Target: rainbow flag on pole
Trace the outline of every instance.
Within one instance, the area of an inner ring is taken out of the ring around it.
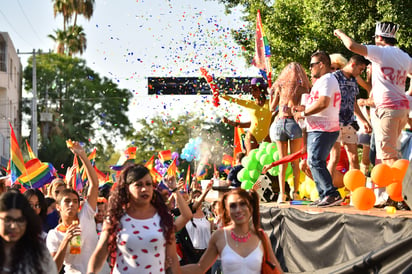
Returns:
[[[11,123],[9,123],[9,124],[11,131],[10,142],[11,140],[10,151],[10,164],[11,184],[13,184],[22,174],[26,175],[26,169],[21,151]]]
[[[252,64],[257,67],[262,75],[268,82],[269,87],[271,87],[271,78],[272,70],[270,62],[270,57],[271,55],[269,43],[263,29],[260,13],[260,10],[258,10],[257,15],[256,25],[255,44],[255,55]]]
[[[37,158],[32,150],[32,149],[27,140],[26,139],[27,152],[28,150],[29,158],[32,159]]]
[[[146,162],[145,167],[149,169],[151,175],[154,182],[160,182],[162,178],[162,176],[157,170],[154,165],[154,155],[152,155],[152,157]]]
[[[41,162],[37,157],[28,161],[25,165],[26,173],[21,175],[17,180],[26,188],[39,188],[46,184],[50,183],[55,177],[54,172],[54,167],[48,163]]]

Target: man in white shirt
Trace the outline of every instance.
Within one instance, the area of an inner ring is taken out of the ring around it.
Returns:
[[[353,52],[364,56],[372,62],[372,85],[371,96],[376,107],[377,123],[372,125],[376,135],[375,137],[377,152],[377,157],[390,166],[399,158],[398,140],[400,135],[408,120],[409,107],[409,103],[405,93],[405,84],[408,73],[412,73],[412,58],[405,52],[394,45],[397,43],[395,36],[400,26],[391,22],[379,22],[376,24],[375,37],[375,45],[363,45],[356,42],[345,34],[342,30],[336,29],[333,34],[340,38],[346,47]]]
[[[310,65],[311,76],[314,81],[306,106],[299,106],[295,107],[295,120],[306,118],[307,138],[306,143],[309,166],[316,184],[320,199],[312,203],[311,206],[326,207],[340,205],[342,199],[337,189],[333,184],[331,175],[327,169],[326,160],[331,150],[339,135],[339,113],[341,101],[341,95],[339,85],[337,80],[331,73],[331,63],[329,55],[323,51],[319,51],[312,54]]]

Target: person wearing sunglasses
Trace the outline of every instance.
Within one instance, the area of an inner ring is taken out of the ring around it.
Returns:
[[[46,247],[40,236],[42,232],[42,226],[40,218],[35,212],[27,200],[22,194],[15,190],[10,190],[0,195],[0,273],[31,273],[58,274],[56,265]]]
[[[310,69],[312,78],[317,79],[311,90],[310,94],[305,106],[302,105],[294,107],[295,113],[294,115],[296,120],[306,118],[307,140],[303,142],[307,152],[307,160],[319,194],[320,199],[312,203],[311,206],[326,207],[338,205],[342,202],[342,198],[336,188],[333,184],[331,175],[327,169],[326,162],[328,156],[339,135],[339,114],[341,99],[341,95],[338,81],[331,73],[331,61],[328,53],[322,51],[318,51],[311,55]]]
[[[280,265],[274,254],[269,238],[266,234],[260,227],[259,201],[259,197],[256,191],[252,190],[248,191],[240,188],[236,188],[224,194],[220,202],[222,210],[220,216],[222,221],[223,227],[217,230],[213,233],[206,250],[197,264],[189,264],[182,267],[182,274],[203,273],[210,268],[220,255],[222,269],[224,274],[251,273],[261,273],[262,260],[265,258],[273,267],[273,273],[283,273]]]

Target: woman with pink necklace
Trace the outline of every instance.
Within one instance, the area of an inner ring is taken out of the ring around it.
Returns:
[[[254,190],[248,191],[238,188],[224,194],[221,202],[223,210],[222,215],[222,219],[224,227],[214,232],[211,238],[207,249],[197,264],[184,265],[181,272],[190,274],[197,273],[204,273],[215,261],[220,254],[223,273],[227,274],[252,273],[261,273],[261,268],[264,255],[268,262],[274,266],[273,273],[282,273],[280,266],[274,254],[269,240],[266,234],[260,229],[259,200],[258,194]],[[267,254],[264,247],[266,243],[267,247]]]

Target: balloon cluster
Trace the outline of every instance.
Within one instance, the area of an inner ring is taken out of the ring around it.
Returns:
[[[371,181],[379,188],[385,187],[387,193],[392,200],[397,201],[403,201],[402,192],[402,181],[409,165],[409,161],[405,159],[400,159],[395,161],[392,166],[382,163],[374,166],[371,172]],[[343,179],[345,185],[352,193],[352,201],[355,208],[362,210],[366,210],[370,209],[374,206],[376,199],[373,189],[365,187],[366,177],[361,171],[354,169],[355,170],[350,170],[345,174]]]
[[[202,142],[202,138],[198,137],[194,139],[192,138],[190,138],[188,143],[184,147],[180,156],[180,158],[189,161],[187,162],[191,162],[193,159],[198,160],[199,160],[201,149],[200,151],[200,146]]]
[[[238,180],[242,183],[241,187],[244,189],[251,189],[253,185],[256,181],[260,175],[264,166],[270,164],[275,161],[279,160],[279,153],[275,143],[262,142],[259,147],[259,148],[251,150],[248,155],[243,158],[241,162],[243,167],[239,172],[237,176]],[[269,170],[268,173],[273,176],[278,176],[279,172],[279,167],[277,166]],[[290,164],[289,164],[287,169],[285,178],[288,178],[292,171]]]
[[[179,166],[178,157],[179,159],[179,153],[177,152],[173,152],[172,154],[172,158],[173,159],[162,162],[160,159],[156,159],[155,162],[155,167],[158,172],[163,176],[166,172],[169,166],[173,161],[175,158],[176,160],[176,166]]]

